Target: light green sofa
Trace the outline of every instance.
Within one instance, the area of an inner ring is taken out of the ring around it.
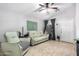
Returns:
[[[49,35],[45,33],[44,35],[42,31],[37,32],[39,31],[30,31],[29,34],[31,38],[31,45],[36,45],[37,44],[48,40],[48,37]]]

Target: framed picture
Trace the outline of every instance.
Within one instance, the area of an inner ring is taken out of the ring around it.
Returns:
[[[29,21],[27,21],[27,31],[37,31],[37,22]]]

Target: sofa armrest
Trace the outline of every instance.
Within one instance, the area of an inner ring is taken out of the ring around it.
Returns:
[[[50,34],[45,34],[43,35],[48,37],[49,35]]]
[[[11,56],[18,56],[22,55],[22,50],[18,44],[14,43],[8,43],[4,42],[6,43],[1,43],[1,48],[4,54],[4,55]]]

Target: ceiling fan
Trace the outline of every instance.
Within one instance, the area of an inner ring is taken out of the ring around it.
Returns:
[[[59,8],[54,6],[55,3],[42,3],[44,4],[39,4],[40,7],[34,11],[36,12],[36,11],[40,12],[44,10],[53,9],[57,12],[58,10],[59,12]]]

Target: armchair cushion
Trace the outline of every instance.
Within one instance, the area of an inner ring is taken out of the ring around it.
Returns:
[[[20,41],[16,32],[6,32],[5,35],[8,42],[9,43],[15,43],[20,42]]]

